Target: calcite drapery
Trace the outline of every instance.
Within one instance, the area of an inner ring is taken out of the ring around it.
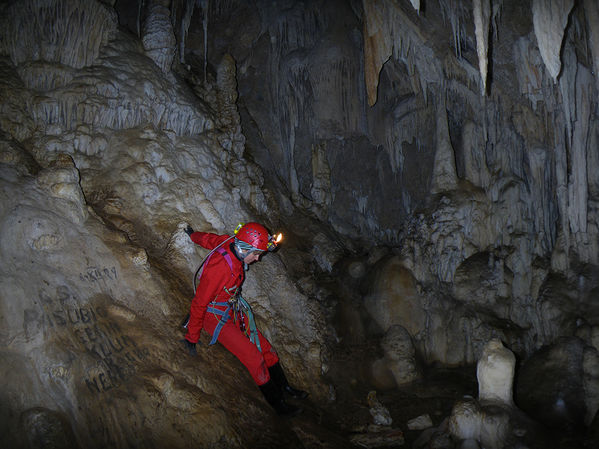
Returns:
[[[535,33],[541,54],[546,67],[554,81],[556,81],[561,69],[561,62],[560,57],[564,33],[568,20],[569,15],[574,5],[574,0],[533,0],[532,5],[533,23]]]
[[[367,89],[368,103],[371,106],[376,103],[377,95],[377,90],[380,70],[385,61],[388,60],[392,52],[392,43],[391,36],[385,24],[385,12],[384,3],[376,0],[363,0],[363,5],[365,13],[364,33],[365,80]]]

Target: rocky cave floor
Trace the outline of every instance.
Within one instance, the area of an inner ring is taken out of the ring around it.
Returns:
[[[299,439],[298,447],[310,448],[337,449],[354,447],[379,448],[403,447],[408,448],[452,448],[459,447],[449,436],[443,423],[450,415],[455,402],[466,396],[476,397],[478,390],[475,366],[455,368],[437,367],[424,367],[422,380],[405,387],[386,390],[377,390],[377,398],[389,411],[394,423],[388,427],[379,427],[377,432],[368,426],[373,423],[367,399],[368,393],[375,389],[363,379],[367,363],[377,346],[376,341],[350,346],[340,344],[331,361],[331,368],[326,377],[335,385],[335,399],[325,404],[316,404],[311,401],[289,401],[302,406],[304,413],[292,418],[275,418],[280,432],[294,433]],[[543,434],[529,439],[527,448],[584,449],[596,448],[596,442],[590,443],[580,430],[540,428]],[[434,426],[424,430],[409,430],[406,424],[409,420],[428,413]]]

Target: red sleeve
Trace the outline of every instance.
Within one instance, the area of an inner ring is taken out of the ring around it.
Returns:
[[[190,235],[191,240],[195,243],[207,249],[213,249],[221,243],[231,237],[228,235],[219,235],[211,233],[199,232],[195,232]]]

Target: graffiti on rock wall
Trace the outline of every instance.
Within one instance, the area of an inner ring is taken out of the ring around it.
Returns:
[[[43,311],[46,328],[66,336],[76,346],[84,350],[95,362],[84,368],[86,373],[83,380],[89,392],[97,394],[111,390],[129,379],[136,373],[138,366],[148,358],[149,350],[141,346],[114,320],[109,315],[104,305],[80,301],[67,285],[58,285],[55,289],[45,288],[40,290],[39,297]],[[97,269],[93,267],[80,274],[80,279],[86,282],[92,282],[116,280],[118,276],[116,269],[112,268]]]

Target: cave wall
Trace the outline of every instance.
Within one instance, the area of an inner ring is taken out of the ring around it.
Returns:
[[[596,262],[593,238],[587,235],[597,227],[586,211],[594,203],[587,190],[597,182],[585,169],[594,152],[590,150],[596,134],[593,99],[596,95],[596,80],[593,74],[592,33],[596,26],[582,3],[563,11],[556,26],[532,7],[539,2],[517,4],[497,2],[489,13],[488,75],[481,78],[472,4],[429,1],[424,11],[417,11],[407,2],[312,2],[226,3],[209,10],[208,23],[225,34],[208,41],[208,59],[218,60],[224,52],[230,52],[238,62],[240,103],[245,128],[258,127],[259,136],[248,142],[248,152],[259,161],[268,174],[284,184],[297,204],[314,211],[351,236],[367,234],[376,241],[395,241],[406,217],[425,207],[433,194],[457,189],[458,180],[482,189],[491,204],[503,201],[502,189],[496,186],[499,177],[522,183],[520,201],[532,209],[530,220],[535,222],[530,234],[545,255],[551,254],[560,233],[568,246],[561,251],[574,251],[583,261]],[[509,235],[508,226],[500,226],[487,237],[492,243]],[[563,62],[544,63],[563,44]],[[523,210],[508,210],[505,219],[519,221]],[[187,51],[203,56],[203,46],[190,42]],[[556,268],[566,269],[568,262],[555,257]],[[330,187],[328,196],[320,194],[322,184]],[[376,65],[371,54],[382,53]]]
[[[181,75],[169,10],[160,2],[148,3],[138,36],[119,26],[114,2],[29,0],[0,4],[0,266],[0,363],[2,375],[0,442],[1,447],[188,447],[199,441],[211,447],[241,447],[258,440],[297,447],[297,437],[276,429],[264,431],[250,424],[254,420],[266,421],[273,413],[241,364],[220,345],[203,344],[193,360],[179,343],[185,332],[180,325],[193,295],[193,276],[206,251],[195,246],[183,231],[187,222],[200,230],[230,234],[240,221],[259,220],[276,230],[277,218],[266,214],[270,202],[259,166],[239,158],[243,143],[236,106],[235,63],[225,57],[218,66],[215,83],[208,93]],[[310,385],[314,397],[325,396],[327,388],[319,378],[326,355],[322,309],[296,288],[277,254],[269,254],[270,265],[254,266],[244,292],[257,311],[260,328],[276,346],[290,379],[298,385]],[[240,410],[238,400],[251,405]]]
[[[330,224],[337,231],[355,241],[392,246],[425,293],[421,299],[431,317],[442,316],[444,309],[457,310],[455,320],[463,321],[464,311],[483,307],[490,317],[459,326],[461,332],[446,334],[446,319],[420,328],[417,337],[432,360],[472,360],[485,340],[496,332],[526,354],[560,334],[546,309],[563,309],[541,293],[554,276],[563,276],[584,297],[577,312],[564,311],[570,324],[593,308],[585,292],[593,290],[598,250],[596,143],[597,139],[596,6],[590,2],[464,2],[428,1],[416,6],[406,1],[225,2],[193,17],[220,33],[205,42],[204,34],[189,32],[188,57],[216,61],[224,52],[232,54],[238,64],[239,100],[242,124],[247,137],[246,152],[264,168],[266,184],[281,186],[290,198],[278,198],[282,210],[288,202]],[[451,356],[439,348],[438,340],[458,341],[463,349]],[[462,279],[478,279],[483,286],[462,288]]]
[[[317,284],[322,273],[364,279],[352,294],[369,316],[358,316],[383,336],[404,326],[424,361],[459,364],[475,362],[485,341],[498,336],[522,357],[563,335],[579,335],[596,353],[598,272],[597,72],[599,15],[594,2],[546,1],[550,14],[537,2],[477,2],[306,1],[93,1],[47,2],[32,0],[0,5],[0,130],[2,173],[2,274],[3,364],[10,387],[3,392],[3,441],[12,442],[11,425],[42,429],[45,419],[87,445],[120,444],[143,437],[153,444],[166,434],[174,447],[189,445],[189,435],[175,427],[147,432],[161,417],[145,411],[167,402],[167,422],[175,421],[184,403],[201,403],[203,427],[192,424],[195,437],[227,448],[263,436],[249,430],[244,412],[229,421],[218,411],[236,407],[219,393],[237,391],[236,361],[214,350],[191,369],[174,350],[178,322],[191,294],[189,281],[199,258],[181,230],[186,221],[198,229],[226,232],[249,217],[292,230],[301,243],[253,270],[246,290],[255,300],[261,328],[275,341],[292,377],[320,398],[327,393],[319,374],[327,372],[327,338],[335,338],[319,302],[344,301]],[[133,350],[118,369],[90,340],[90,335],[114,344],[117,336]],[[321,223],[320,232],[293,222],[299,212]],[[98,335],[86,325],[92,311],[98,312]],[[342,265],[349,252],[361,257],[361,265]],[[121,424],[125,415],[134,414],[139,425],[126,428]],[[146,398],[141,412],[128,409],[137,397]],[[98,415],[76,413],[99,403]],[[77,321],[67,326],[69,310]],[[226,374],[213,368],[214,357]],[[132,392],[124,391],[141,378]]]

